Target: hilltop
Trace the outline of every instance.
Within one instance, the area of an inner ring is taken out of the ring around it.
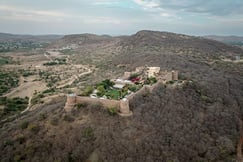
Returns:
[[[52,43],[53,44],[49,47],[59,48],[57,47],[69,46],[74,45],[79,46],[91,44],[106,42],[112,40],[112,37],[104,35],[102,36],[97,35],[93,34],[74,34],[72,35],[67,35],[60,39]]]
[[[61,54],[50,53],[50,58],[61,57],[68,58],[67,65],[54,65],[53,72],[55,77],[59,72],[54,72],[54,69],[62,68],[60,76],[78,75],[79,71],[74,68],[76,64],[84,66],[84,73],[89,67],[93,71],[87,76],[79,78],[66,87],[59,89],[54,92],[57,96],[47,102],[35,106],[34,110],[20,115],[12,121],[6,121],[0,125],[1,132],[0,155],[1,161],[109,161],[176,161],[226,161],[235,161],[241,158],[243,131],[242,123],[243,119],[243,65],[241,60],[235,62],[235,56],[243,58],[243,49],[216,41],[198,37],[174,33],[144,30],[129,36],[112,37],[89,34],[68,35],[51,43],[45,50],[59,52]],[[83,90],[82,86],[95,84],[101,80],[117,78],[127,71],[133,71],[137,66],[159,66],[163,70],[179,70],[179,80],[187,82],[179,87],[173,82],[158,85],[152,92],[146,91],[134,97],[130,104],[130,108],[133,113],[130,117],[124,118],[109,112],[98,103],[78,105],[76,110],[70,113],[64,111],[66,97],[63,95],[74,89]],[[73,70],[64,70],[71,65]],[[40,58],[44,57],[42,53]]]

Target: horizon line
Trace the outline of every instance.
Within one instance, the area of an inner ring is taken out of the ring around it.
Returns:
[[[0,34],[18,35],[21,36],[51,36],[49,35],[58,36],[74,35],[87,34],[91,34],[99,36],[103,36],[105,35],[114,37],[119,36],[130,36],[142,31],[160,32],[164,32],[178,34],[192,36],[198,36],[196,37],[204,36],[202,37],[209,36],[213,36],[230,37],[243,37],[243,35],[226,34],[194,34],[180,33],[168,31],[164,31],[154,30],[142,29],[144,30],[139,30],[136,32],[131,33],[127,34],[109,34],[107,33],[101,34],[93,32],[88,32],[72,33],[48,33],[42,34],[26,33],[18,33],[4,32],[0,32]]]

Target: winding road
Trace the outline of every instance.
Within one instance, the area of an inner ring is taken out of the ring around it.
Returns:
[[[71,79],[71,80],[68,81],[68,82],[61,85],[57,86],[57,88],[62,88],[69,85],[73,84],[74,81],[81,77],[85,75],[91,74],[92,72],[92,70],[88,68],[87,70],[89,70],[78,75],[74,75]]]

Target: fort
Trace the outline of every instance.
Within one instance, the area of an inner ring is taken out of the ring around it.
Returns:
[[[133,84],[132,82],[127,80],[128,79],[134,74],[138,74],[141,78],[139,83],[142,83],[143,85],[141,89],[134,93],[132,93],[123,98],[119,100],[110,99],[102,98],[95,98],[87,96],[78,96],[75,94],[68,94],[67,96],[67,100],[64,109],[66,112],[70,112],[74,109],[75,105],[84,103],[87,104],[97,103],[101,104],[104,108],[115,108],[118,110],[118,114],[123,117],[127,117],[132,115],[133,114],[131,110],[130,111],[129,103],[133,98],[135,96],[138,94],[143,93],[148,91],[150,92],[159,84],[163,84],[169,81],[178,80],[178,71],[162,71],[161,72],[160,67],[139,67],[133,72],[125,72],[122,78],[123,79],[113,79],[113,82],[117,85],[113,86],[116,87],[120,88],[117,84],[121,85],[121,87],[122,87],[128,84]],[[152,77],[157,79],[157,83],[156,83],[152,85],[144,85],[144,79],[146,78],[150,78]]]
[[[131,116],[132,114],[132,113],[129,108],[129,100],[125,98],[121,100],[115,100],[105,99],[93,98],[81,96],[77,96],[76,94],[70,94],[68,95],[67,96],[67,100],[64,108],[66,112],[68,112],[72,111],[76,104],[81,103],[89,104],[96,103],[102,104],[103,107],[108,109],[109,108],[118,108],[118,114],[121,116]]]

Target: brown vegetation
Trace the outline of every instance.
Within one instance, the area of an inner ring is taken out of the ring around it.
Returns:
[[[150,92],[142,93],[134,97],[129,106],[133,112],[133,116],[125,118],[118,116],[112,108],[108,111],[98,104],[78,105],[76,110],[67,114],[63,110],[65,99],[61,97],[32,111],[22,115],[12,122],[6,122],[0,126],[0,157],[1,161],[84,161],[95,158],[99,161],[163,161],[167,162],[186,161],[223,161],[227,162],[236,160],[238,150],[238,157],[242,157],[241,152],[242,126],[238,121],[242,121],[243,113],[243,72],[243,63],[222,62],[221,56],[226,57],[243,54],[241,49],[201,38],[162,32],[143,31],[128,37],[107,38],[108,41],[92,40],[94,37],[85,38],[86,43],[79,44],[75,41],[71,42],[77,45],[77,49],[72,49],[75,53],[71,59],[96,66],[95,72],[84,79],[90,83],[118,76],[125,71],[129,71],[139,66],[160,66],[162,70],[179,69],[179,79],[188,80],[186,85],[173,87],[171,83],[160,85]]]

